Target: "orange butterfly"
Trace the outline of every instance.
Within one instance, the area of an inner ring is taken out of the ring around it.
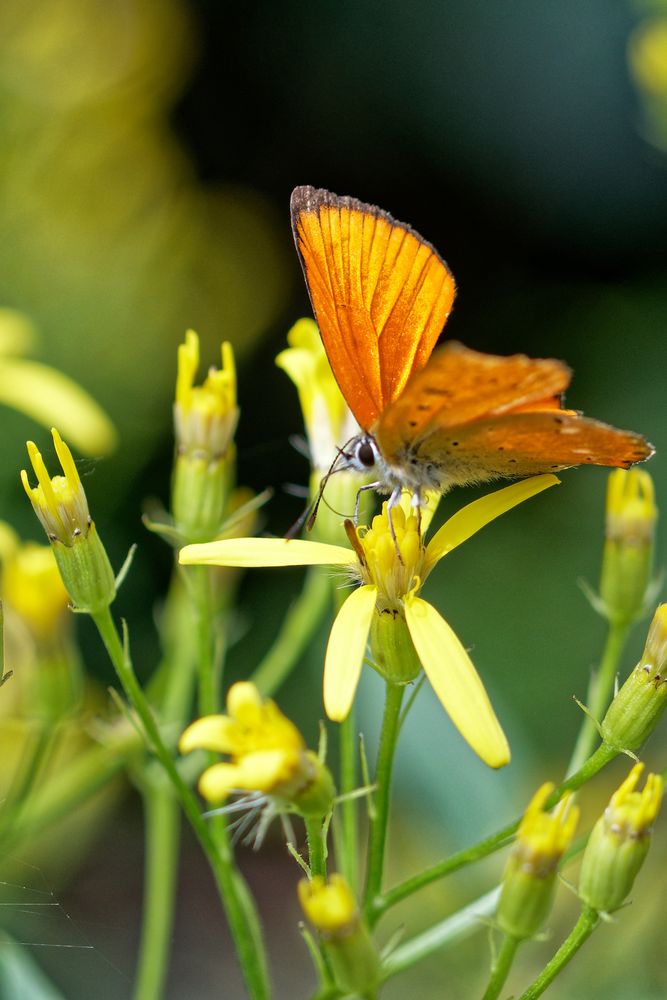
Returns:
[[[571,370],[561,361],[516,355],[504,357],[479,353],[453,341],[431,353],[453,306],[455,282],[444,260],[420,235],[379,208],[306,185],[295,189],[291,199],[292,226],[315,316],[335,378],[363,432],[344,447],[342,458],[359,471],[377,470],[376,490],[391,494],[390,507],[397,501],[403,488],[411,489],[418,503],[423,490],[445,491],[455,484],[481,483],[497,477],[523,477],[588,464],[626,468],[651,456],[654,448],[642,437],[561,408],[561,398],[571,379]]]

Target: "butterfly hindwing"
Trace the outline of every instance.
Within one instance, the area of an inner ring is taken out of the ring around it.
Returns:
[[[625,468],[650,456],[654,450],[640,435],[615,428],[599,421],[584,417],[572,411],[547,410],[521,411],[474,421],[465,425],[436,427],[435,423],[410,453],[423,466],[433,466],[448,483],[479,483],[498,477],[530,476],[586,464]]]
[[[561,396],[571,380],[571,370],[560,361],[549,359],[533,359],[521,354],[505,357],[480,353],[455,342],[451,342],[435,352],[426,366],[411,378],[401,396],[382,414],[375,433],[381,450],[389,455],[403,445],[419,441],[436,430],[518,410],[559,408]]]
[[[311,187],[299,187],[292,194],[291,209],[294,234],[314,312],[334,375],[355,417],[364,429],[370,429],[387,406],[399,397],[411,375],[420,370],[427,361],[450,312],[455,294],[454,278],[435,250],[409,227],[398,222],[377,207]]]

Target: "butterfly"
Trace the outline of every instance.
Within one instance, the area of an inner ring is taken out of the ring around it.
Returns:
[[[396,505],[404,488],[410,490],[418,506],[425,491],[445,492],[454,485],[478,484],[500,477],[525,477],[586,464],[626,468],[651,456],[653,448],[641,435],[619,429],[562,407],[563,394],[571,380],[572,370],[560,360],[483,354],[453,341],[433,350],[453,306],[457,286],[448,267],[431,244],[410,227],[376,206],[308,186],[296,187],[291,198],[292,227],[314,313],[331,367],[345,399],[362,431],[342,448],[339,457],[357,471],[370,472],[376,477],[371,487],[390,495],[389,507]]]

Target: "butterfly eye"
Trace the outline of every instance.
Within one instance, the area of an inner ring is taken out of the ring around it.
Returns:
[[[362,440],[359,444],[356,451],[356,458],[361,465],[366,468],[374,467],[376,459],[375,452],[371,444],[368,440]]]

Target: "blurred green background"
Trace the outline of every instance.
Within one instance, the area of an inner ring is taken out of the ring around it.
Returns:
[[[294,185],[308,183],[376,203],[414,226],[446,256],[460,289],[446,333],[479,350],[566,358],[576,373],[567,403],[601,419],[644,432],[659,451],[651,463],[660,502],[667,493],[665,397],[667,350],[667,4],[563,0],[558,4],[493,0],[220,3],[184,0],[4,0],[0,19],[0,305],[23,311],[40,337],[35,356],[75,378],[106,408],[120,430],[121,446],[110,459],[81,463],[91,508],[116,566],[134,541],[140,548],[117,607],[129,619],[136,663],[147,678],[158,655],[151,617],[166,587],[171,555],[139,522],[145,497],[168,498],[175,349],[187,326],[200,332],[206,363],[218,361],[220,339],[233,341],[240,366],[239,482],[277,491],[266,513],[266,529],[280,534],[298,516],[301,504],[282,487],[307,481],[307,465],[287,442],[301,427],[295,392],[272,362],[291,323],[310,311],[289,228],[288,199]],[[597,583],[606,472],[583,469],[563,474],[563,485],[495,524],[448,558],[430,583],[430,595],[472,651],[512,742],[514,763],[501,774],[489,774],[456,735],[428,689],[422,691],[401,743],[393,875],[465,845],[515,815],[541,780],[560,777],[581,718],[572,696],[583,697],[605,633],[576,584],[579,577]],[[136,801],[129,797],[69,885],[57,888],[49,924],[26,916],[23,940],[78,948],[40,947],[38,960],[68,998],[129,996],[141,892],[141,819]],[[667,847],[660,831],[631,909],[598,934],[549,994],[555,997],[656,1000],[666,994],[660,893]],[[207,871],[187,837],[169,997],[240,996],[240,985]],[[259,894],[281,997],[304,996],[310,983],[308,961],[296,929],[295,872],[276,837],[259,856],[243,855],[249,878]],[[239,639],[231,655],[230,676],[245,676],[268,646],[302,576],[254,573],[243,583]],[[419,996],[464,999],[480,994],[489,951],[483,927],[471,942],[388,987],[387,997]],[[41,537],[18,481],[28,436],[50,453],[48,435],[23,416],[2,410],[1,514],[26,536]],[[386,936],[407,918],[410,933],[489,886],[501,864],[497,858],[386,919]],[[314,740],[319,716],[323,634],[279,699]],[[572,919],[577,903],[562,891],[550,941],[525,948],[510,986],[518,992],[547,959]],[[108,685],[112,674],[84,621],[79,628],[89,669]],[[374,676],[362,688],[364,729],[374,732],[381,694]],[[56,875],[46,867],[26,874],[24,892],[45,892]],[[646,752],[649,765],[664,767],[666,738],[658,732]],[[589,792],[600,808],[612,786],[607,774]],[[442,503],[448,513],[475,495],[460,490]],[[639,628],[624,668],[632,665],[643,643]]]

